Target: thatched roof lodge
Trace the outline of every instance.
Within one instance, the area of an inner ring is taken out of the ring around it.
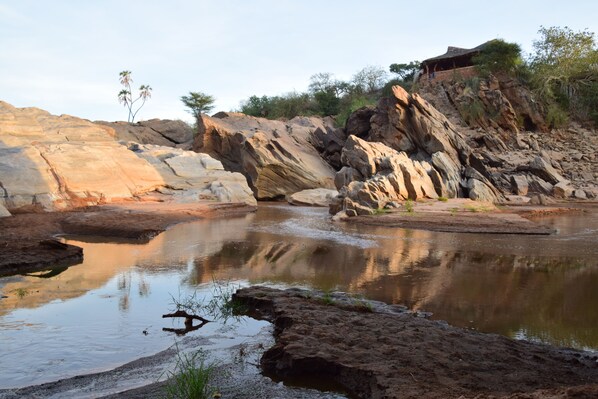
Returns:
[[[464,78],[470,77],[477,74],[473,62],[473,57],[481,52],[490,42],[486,42],[478,46],[470,49],[449,46],[444,54],[424,60],[421,64],[421,73],[419,79],[419,83],[431,83],[453,79],[456,74]]]

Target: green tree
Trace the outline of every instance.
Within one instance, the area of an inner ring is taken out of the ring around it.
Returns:
[[[520,66],[524,65],[521,55],[521,49],[519,45],[515,43],[510,43],[500,39],[494,39],[488,43],[478,54],[474,56],[472,61],[482,75],[487,76],[490,74],[497,75],[504,74],[510,76],[514,76]]]
[[[180,98],[183,103],[188,109],[187,111],[193,115],[196,119],[196,122],[199,122],[202,113],[206,113],[210,111],[214,108],[213,104],[215,100],[213,96],[200,92],[189,92],[189,96],[181,96]]]
[[[336,115],[340,112],[340,105],[342,95],[347,93],[350,89],[350,84],[335,79],[333,74],[327,73],[319,73],[311,76],[310,81],[309,89],[314,97],[317,109],[317,113],[323,116]]]
[[[119,102],[123,104],[128,109],[128,122],[133,123],[136,116],[139,111],[150,97],[151,99],[151,92],[152,88],[148,85],[141,85],[139,88],[139,94],[137,98],[133,100],[131,84],[133,83],[131,71],[126,70],[119,73],[119,80],[123,88],[118,95]],[[134,104],[138,104],[136,108]],[[141,100],[140,104],[137,103]]]
[[[581,119],[596,116],[595,111],[598,107],[598,96],[596,92],[598,85],[598,50],[593,33],[586,30],[576,32],[567,27],[541,27],[539,31],[541,37],[533,43],[534,52],[531,56],[530,63],[532,74],[532,82],[540,95],[552,108],[556,105]]]
[[[405,82],[413,82],[416,75],[420,69],[420,61],[412,61],[408,63],[394,63],[390,65],[389,69],[391,73],[397,74],[399,79]]]

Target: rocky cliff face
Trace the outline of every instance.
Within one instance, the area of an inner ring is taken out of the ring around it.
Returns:
[[[358,213],[385,206],[394,200],[445,197],[465,197],[495,202],[502,196],[489,179],[490,174],[484,164],[453,125],[446,118],[417,94],[409,94],[399,86],[394,86],[393,97],[381,100],[373,113],[361,112],[365,119],[369,116],[369,130],[364,120],[359,123],[354,122],[354,126],[359,126],[359,132],[353,132],[349,126],[347,134],[357,133],[369,142],[350,135],[342,151],[341,161],[344,167],[338,172],[335,181],[340,193],[338,203],[330,208],[332,212],[342,209],[354,209]]]
[[[0,102],[0,204],[9,211],[30,210],[54,210],[156,196],[161,200],[188,201],[208,200],[235,201],[256,204],[243,176],[225,171],[220,163],[204,154],[198,154],[168,147],[131,145],[127,146],[115,140],[116,132],[109,127],[66,115],[55,116],[36,108],[16,108],[4,102]]]
[[[203,115],[199,124],[198,132],[192,148],[196,151],[206,153],[221,161],[226,169],[244,174],[257,199],[261,200],[281,198],[299,191],[316,188],[333,188],[334,170],[320,155],[314,144],[318,142],[314,137],[316,131],[327,132],[331,124],[319,118],[298,117],[286,122],[252,117],[237,113],[227,113],[221,112],[211,117]],[[330,149],[334,142],[326,133],[327,142],[318,144]]]
[[[420,94],[435,107],[450,118],[454,122],[460,122],[464,125],[475,128],[481,128],[487,131],[495,131],[506,141],[515,141],[517,134],[522,130],[547,132],[548,128],[543,118],[540,104],[536,102],[530,90],[511,78],[505,77],[498,78],[492,77],[486,79],[478,78],[467,80],[446,81],[439,84],[422,87]]]

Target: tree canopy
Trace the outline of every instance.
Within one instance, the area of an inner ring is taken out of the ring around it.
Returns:
[[[500,39],[496,39],[489,42],[478,54],[473,57],[473,61],[476,66],[482,75],[494,74],[495,75],[499,74],[514,75],[518,67],[522,65],[523,61],[521,55],[521,49],[519,45],[515,43],[510,43]]]
[[[189,96],[181,96],[180,98],[183,103],[188,109],[187,111],[193,115],[199,121],[201,113],[206,113],[210,111],[214,108],[213,104],[215,100],[213,96],[200,92],[189,92]]]

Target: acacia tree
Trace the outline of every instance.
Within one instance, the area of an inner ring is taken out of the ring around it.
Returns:
[[[189,92],[189,96],[181,96],[181,100],[188,109],[187,111],[193,115],[196,119],[196,122],[199,122],[202,113],[206,113],[210,111],[214,108],[213,104],[215,100],[213,96],[200,92]]]
[[[120,82],[123,88],[118,95],[119,102],[123,104],[128,109],[128,122],[133,123],[136,115],[150,97],[151,99],[151,92],[152,88],[148,85],[141,85],[139,88],[139,96],[133,100],[132,93],[131,84],[133,81],[131,76],[132,72],[127,70],[119,72]],[[141,102],[135,109],[135,104],[141,100]]]

